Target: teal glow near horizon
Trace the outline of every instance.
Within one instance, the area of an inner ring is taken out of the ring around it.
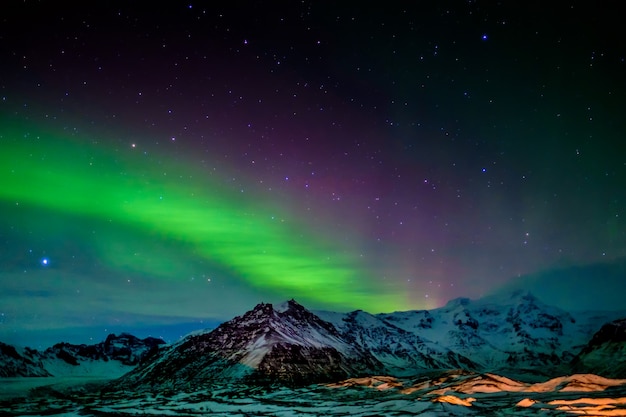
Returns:
[[[211,179],[207,173],[164,156],[146,155],[132,147],[123,151],[110,149],[96,142],[86,143],[47,131],[35,133],[30,129],[4,123],[1,140],[4,152],[0,155],[1,183],[0,200],[20,206],[29,206],[112,224],[117,228],[126,229],[140,239],[174,242],[177,247],[230,272],[232,276],[258,289],[290,297],[346,308],[368,308],[374,311],[395,310],[404,303],[396,297],[382,292],[358,263],[348,249],[336,245],[296,222],[291,214],[269,202],[235,193]],[[181,265],[166,260],[172,253],[150,257],[150,262],[125,251],[124,238],[111,234],[95,246],[98,255],[110,267],[172,280],[181,279]]]

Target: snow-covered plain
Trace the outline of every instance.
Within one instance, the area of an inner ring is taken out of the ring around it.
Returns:
[[[318,384],[302,388],[260,388],[234,384],[216,385],[193,392],[160,391],[162,392],[111,390],[100,391],[105,381],[93,379],[61,378],[14,378],[0,382],[0,413],[4,416],[195,416],[369,416],[482,416],[486,415],[547,416],[585,415],[608,416],[626,416],[626,380],[614,380],[587,374],[556,378],[540,383],[526,383],[491,374],[480,374],[458,371],[398,379],[384,376],[352,379],[329,385]]]

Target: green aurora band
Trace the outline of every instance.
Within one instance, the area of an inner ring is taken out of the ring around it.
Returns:
[[[403,297],[375,283],[350,251],[312,232],[311,227],[290,219],[287,213],[258,197],[248,197],[230,190],[211,178],[206,169],[183,164],[172,158],[151,154],[147,156],[138,149],[116,150],[102,142],[81,140],[71,135],[54,133],[51,129],[39,128],[40,132],[5,119],[0,126],[0,201],[11,205],[15,204],[108,223],[131,230],[145,239],[176,242],[201,258],[230,272],[232,276],[259,289],[294,298],[347,308],[366,308],[370,311],[390,311],[406,307]],[[124,243],[107,241],[98,243],[97,255],[116,268],[168,279],[180,279],[176,269],[160,263],[146,262],[142,257],[133,257],[113,248]]]

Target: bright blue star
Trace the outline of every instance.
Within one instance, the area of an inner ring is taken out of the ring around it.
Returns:
[[[488,35],[486,34],[482,34],[481,39],[484,41],[488,40]]]
[[[43,258],[42,260],[41,258],[41,263],[43,266],[47,266],[49,263],[49,259],[47,258]]]

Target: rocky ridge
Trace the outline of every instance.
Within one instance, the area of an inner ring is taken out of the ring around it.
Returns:
[[[27,348],[20,349],[0,342],[0,377],[39,377],[98,374],[122,374],[127,372],[138,364],[146,357],[156,352],[160,346],[165,345],[163,340],[151,337],[140,339],[127,333],[123,333],[118,336],[111,334],[104,341],[92,345],[82,344],[59,343],[43,351]]]

